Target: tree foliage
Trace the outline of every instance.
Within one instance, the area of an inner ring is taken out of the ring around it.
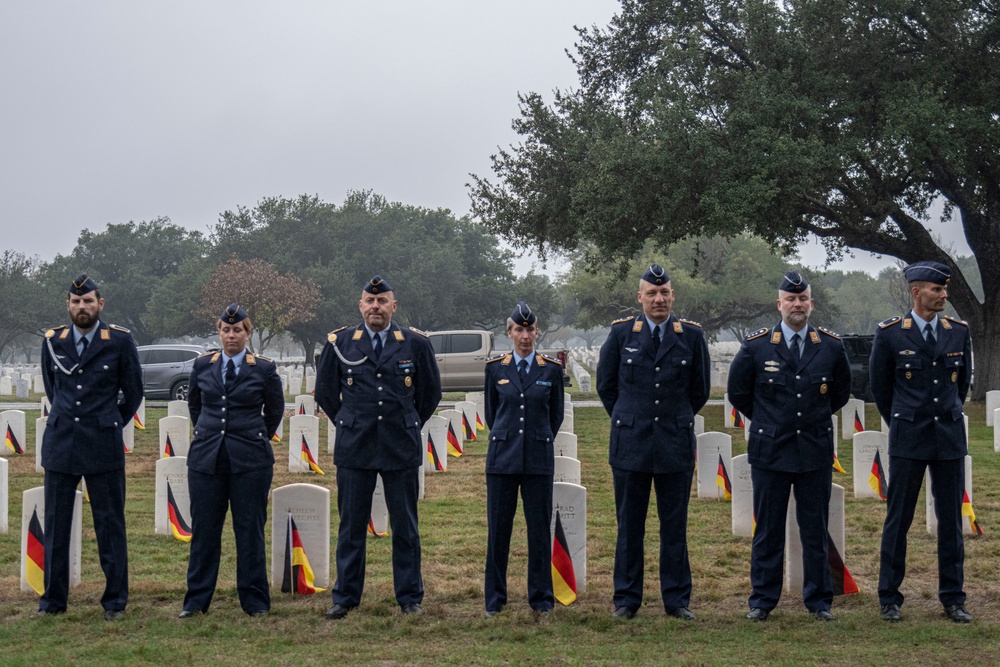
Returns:
[[[50,311],[45,307],[44,290],[35,278],[40,264],[39,259],[26,256],[22,253],[8,249],[0,253],[0,290],[5,296],[0,302],[0,358],[4,357],[13,343],[27,334],[38,334],[51,323],[48,318]]]
[[[524,142],[492,158],[497,182],[474,176],[473,211],[493,229],[526,246],[576,249],[591,243],[604,259],[632,259],[649,239],[661,247],[695,235],[731,235],[748,229],[786,253],[811,234],[822,238],[832,258],[852,247],[911,261],[931,259],[951,266],[951,297],[958,312],[972,323],[980,354],[978,391],[988,384],[1000,386],[1000,265],[991,260],[1000,252],[1000,122],[1000,24],[996,4],[988,0],[878,0],[806,0],[799,2],[711,0],[626,0],[608,28],[581,29],[574,59],[580,78],[580,90],[557,93],[551,107],[537,94],[522,95],[521,117],[514,122]],[[977,260],[985,297],[978,299],[962,266],[935,239],[935,225],[959,225]],[[944,201],[944,214],[935,217],[934,206]]]

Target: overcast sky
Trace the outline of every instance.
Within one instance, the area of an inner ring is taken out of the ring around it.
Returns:
[[[71,251],[81,230],[102,231],[108,224],[168,217],[175,223],[207,233],[221,212],[255,204],[264,197],[312,194],[339,205],[350,190],[370,189],[392,201],[468,214],[468,174],[490,175],[489,155],[518,139],[509,126],[518,112],[517,93],[535,91],[552,100],[552,90],[575,87],[577,75],[565,52],[576,41],[573,26],[606,25],[619,6],[615,0],[304,0],[262,1],[43,0],[0,3],[0,246],[48,259]],[[823,255],[807,251],[805,259],[817,264]]]

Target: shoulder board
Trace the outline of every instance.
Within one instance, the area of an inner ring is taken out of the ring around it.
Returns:
[[[45,332],[45,338],[51,338],[59,331],[67,328],[68,325],[63,324],[53,327],[49,329]]]
[[[957,319],[949,316],[944,316],[944,319],[948,320],[948,321],[968,327],[969,326],[967,322],[962,320]]]
[[[348,327],[344,326],[329,332],[327,337],[329,343],[335,343],[337,338],[336,334],[341,331],[342,331]]]
[[[753,340],[762,336],[766,335],[768,331],[767,327],[760,329],[751,333],[746,336],[747,341]]]
[[[902,320],[900,316],[896,316],[886,320],[882,322],[878,325],[881,330],[898,323]]]
[[[202,354],[198,357],[199,359],[202,358],[213,355],[214,353],[213,351],[209,351]]]
[[[408,328],[413,332],[417,334],[426,338],[428,337],[428,334],[423,331],[411,326],[411,327]]]
[[[840,340],[840,336],[837,334],[820,326],[815,328],[819,331],[835,339]]]
[[[634,315],[614,320],[611,324],[613,325],[626,322],[633,320],[635,317]]]
[[[488,358],[486,362],[487,364],[495,362],[500,360],[504,358],[505,355],[501,353],[501,354]]]
[[[119,325],[113,324],[108,324],[108,328],[116,330],[125,333],[130,333],[130,330],[126,328]]]
[[[689,320],[682,318],[678,318],[679,321],[685,324],[686,324],[700,328],[702,328],[702,325],[700,323]]]
[[[547,361],[561,366],[561,362],[556,358],[554,358],[548,355],[538,353],[537,356],[541,357]]]

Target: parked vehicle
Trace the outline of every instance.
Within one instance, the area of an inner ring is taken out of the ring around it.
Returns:
[[[207,351],[204,347],[196,345],[179,345],[151,345],[138,347],[139,357],[143,372],[143,380],[144,396],[148,399],[187,400],[189,379],[195,359]]]
[[[485,362],[488,358],[502,351],[494,347],[494,334],[484,330],[452,330],[427,333],[434,349],[441,377],[443,391],[483,391]],[[541,349],[537,351],[550,357],[559,359],[563,365],[563,378],[564,386],[568,386],[572,383],[566,369],[567,353],[566,349],[556,350]]]
[[[840,336],[844,344],[850,364],[851,372],[851,395],[868,403],[874,400],[869,387],[869,360],[873,343],[874,334],[845,334]]]

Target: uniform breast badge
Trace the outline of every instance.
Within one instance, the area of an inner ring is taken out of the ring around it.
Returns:
[[[404,383],[406,387],[411,387],[412,385],[412,380],[411,376],[406,376],[404,380]]]
[[[825,395],[827,393],[828,389],[828,384],[824,383],[820,385],[819,391],[821,395]]]

